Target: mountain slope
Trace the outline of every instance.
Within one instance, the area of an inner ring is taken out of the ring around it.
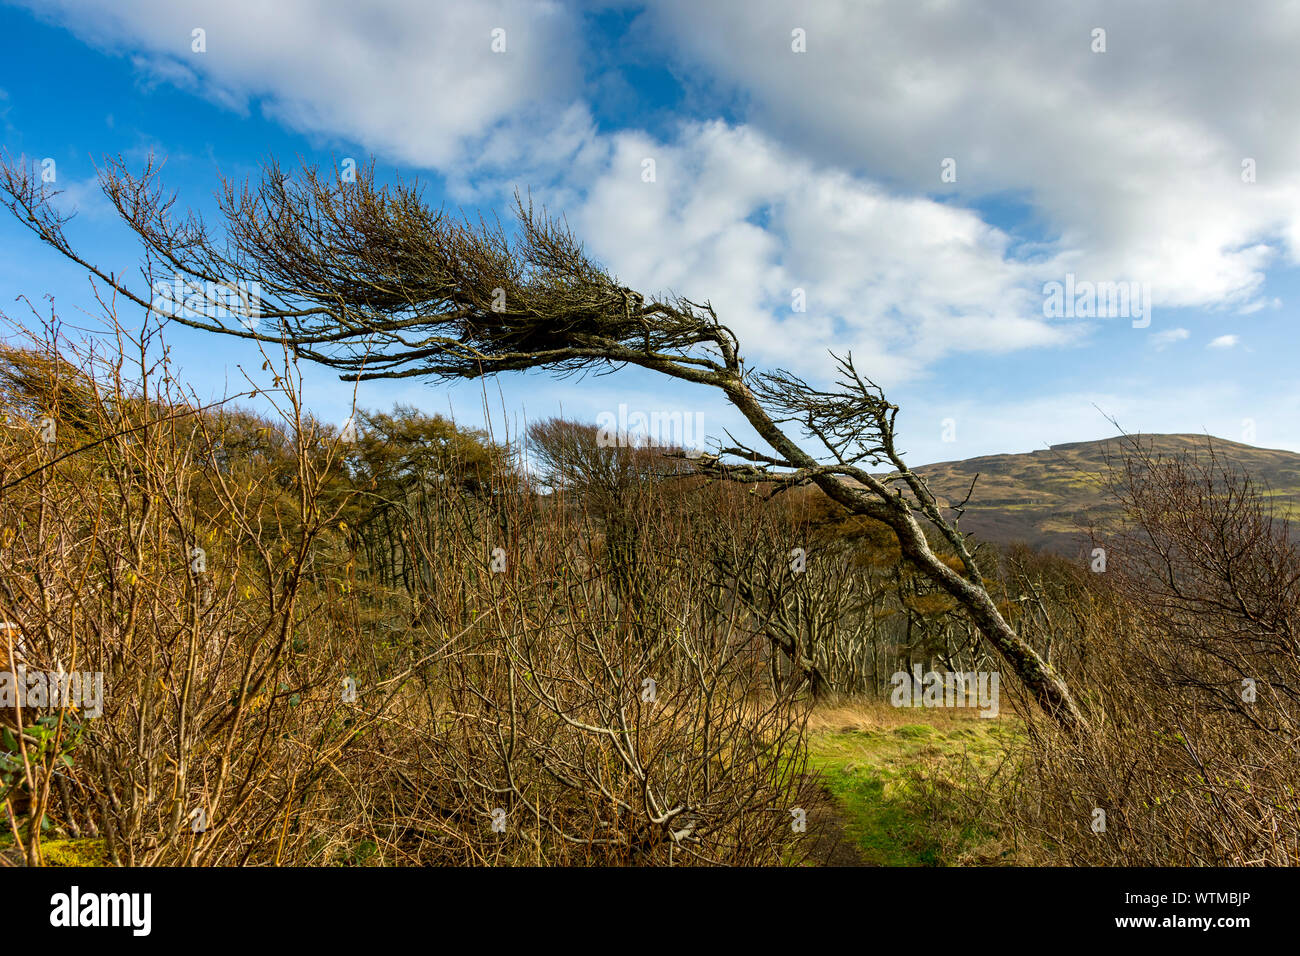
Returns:
[[[916,471],[925,477],[936,494],[945,502],[960,502],[979,475],[960,527],[980,539],[1001,543],[1023,541],[1033,546],[1073,556],[1087,543],[1086,528],[1091,524],[1103,525],[1119,513],[1102,486],[1109,456],[1119,466],[1132,440],[1119,436],[1103,440],[1062,444],[1031,453],[994,455],[917,467]],[[1250,474],[1260,490],[1273,496],[1279,516],[1300,517],[1300,453],[1266,449],[1203,435],[1187,434],[1136,435],[1141,443],[1159,455],[1204,452],[1211,442],[1218,456]]]

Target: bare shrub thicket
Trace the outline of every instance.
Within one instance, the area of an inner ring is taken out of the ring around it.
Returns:
[[[93,346],[72,344],[53,327],[0,355],[0,396],[5,416],[0,461],[0,617],[9,673],[103,672],[103,710],[36,697],[7,713],[0,791],[15,852],[35,864],[51,836],[97,837],[112,862],[124,864],[471,863],[781,863],[801,853],[790,812],[805,795],[802,687],[773,696],[749,665],[755,638],[719,598],[713,567],[688,547],[689,525],[660,520],[647,531],[650,588],[630,602],[585,513],[536,496],[505,450],[482,437],[409,412],[363,415],[355,437],[322,425],[303,413],[296,367],[283,354],[265,353],[265,383],[251,384],[279,413],[273,421],[223,406],[201,407],[172,377],[163,346],[148,329],[142,342],[117,327]],[[656,641],[635,640],[651,615]]]
[[[1043,723],[1032,723],[1033,788],[1023,796],[1024,825],[1061,862],[1114,865],[1294,865],[1300,858],[1300,712],[1296,711],[1300,689],[1300,557],[1286,521],[1276,515],[1266,493],[1208,446],[1195,454],[1161,458],[1137,440],[1112,472],[1113,490],[1128,512],[1125,532],[1096,540],[1106,551],[1106,570],[1061,610],[1081,623],[1083,653],[1068,667],[1095,717],[1093,735],[1071,742]]]
[[[815,489],[705,481],[692,470],[690,457],[677,449],[605,442],[595,426],[554,419],[529,427],[530,449],[558,506],[572,508],[586,523],[581,539],[601,550],[615,580],[612,594],[626,601],[640,640],[650,640],[673,629],[656,596],[666,590],[660,571],[687,555],[712,563],[714,588],[708,600],[754,638],[749,643],[753,669],[766,672],[769,690],[779,695],[803,688],[818,701],[887,693],[893,674],[917,665],[967,671],[997,667],[973,624],[938,587],[903,560],[894,532],[882,523],[853,517]],[[1003,611],[1015,617],[1021,608],[1009,604]],[[597,566],[600,553],[583,559]]]
[[[904,558],[892,531],[886,525],[849,515],[814,490],[790,489],[767,502],[755,488],[736,499],[739,511],[729,525],[741,533],[709,539],[710,552],[731,597],[742,608],[749,626],[766,639],[766,658],[774,691],[790,682],[807,686],[817,701],[888,697],[896,674],[946,670],[959,672],[1001,671],[998,661],[970,618],[961,612],[956,602]],[[1040,653],[1052,653],[1051,630],[1033,627],[1025,602],[1004,596],[1008,589],[1021,593],[1029,581],[1040,582],[1041,568],[1022,569],[1017,579],[1009,566],[988,583],[1003,616],[1019,627],[1022,638]],[[941,560],[957,565],[960,560],[934,543]],[[1015,689],[1015,675],[1001,672]]]
[[[886,694],[895,671],[996,669],[997,659],[950,594],[905,559],[894,531],[791,482],[713,482],[677,450],[603,445],[592,427],[552,420],[530,430],[531,473],[518,446],[409,409],[356,413],[357,432],[321,425],[303,411],[292,349],[264,351],[263,381],[248,383],[273,409],[265,418],[220,402],[204,407],[177,382],[153,328],[134,339],[113,322],[107,335],[78,345],[51,326],[0,351],[0,654],[9,678],[102,672],[102,713],[36,692],[0,712],[0,787],[9,856],[38,864],[49,839],[89,837],[117,864],[780,864],[811,852],[791,822],[819,800],[804,760],[809,707],[816,702]],[[1266,495],[1213,454],[1162,460],[1136,444],[1112,474],[1128,529],[1102,537],[1107,571],[1010,547],[989,560],[988,594],[1022,643],[1071,680],[1092,732],[1063,731],[1004,670],[1004,692],[1026,718],[1026,744],[1006,762],[1019,851],[1048,861],[1089,864],[1292,864],[1297,858],[1297,589],[1300,555]],[[963,561],[935,545],[937,561]]]

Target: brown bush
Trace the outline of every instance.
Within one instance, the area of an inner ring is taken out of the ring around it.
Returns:
[[[28,670],[102,672],[102,713],[89,715],[85,700],[38,703],[15,715],[14,733],[2,751],[8,828],[27,863],[39,864],[49,834],[100,838],[115,864],[781,863],[799,853],[788,810],[802,792],[804,706],[798,694],[765,695],[742,661],[754,636],[710,612],[711,565],[665,547],[682,533],[664,522],[647,553],[661,584],[645,601],[663,638],[647,644],[629,639],[649,618],[620,597],[581,512],[543,508],[518,474],[500,475],[510,456],[476,459],[474,483],[382,479],[357,466],[360,451],[303,413],[293,361],[267,354],[265,396],[280,414],[272,421],[220,405],[203,409],[119,327],[118,345],[141,356],[133,370],[121,352],[92,354],[50,331],[0,355],[0,396],[9,426],[0,435],[0,617],[24,643]]]
[[[1203,453],[1172,458],[1154,457],[1136,440],[1128,457],[1113,468],[1112,487],[1129,516],[1125,531],[1096,541],[1106,549],[1106,572],[1098,575],[1087,605],[1073,607],[1085,630],[1084,652],[1073,668],[1095,718],[1091,737],[1071,742],[1039,722],[1032,723],[1033,789],[1024,794],[1025,825],[1059,862],[1096,865],[1294,865],[1300,858],[1300,769],[1296,696],[1300,689],[1300,647],[1298,643],[1300,558],[1286,522],[1273,517],[1268,498],[1208,445]],[[1105,831],[1093,830],[1097,811],[1105,811]]]

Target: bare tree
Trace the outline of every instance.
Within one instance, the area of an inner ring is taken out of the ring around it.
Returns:
[[[64,233],[69,216],[51,203],[53,195],[25,161],[6,158],[0,170],[0,191],[9,210],[40,238],[142,307],[166,312],[185,325],[258,341],[288,344],[296,354],[336,369],[348,381],[403,377],[473,378],[498,372],[544,368],[563,374],[635,365],[686,381],[720,388],[772,450],[766,453],[737,444],[697,459],[700,470],[718,477],[790,487],[812,483],[851,512],[883,521],[897,534],[902,554],[959,603],[999,655],[1047,712],[1072,731],[1087,726],[1064,682],[1003,617],[990,594],[972,549],[920,476],[909,469],[894,445],[896,406],[844,356],[838,360],[839,382],[822,392],[785,370],[761,374],[745,368],[736,337],[710,306],[678,295],[647,296],[624,286],[588,256],[566,224],[516,197],[517,232],[510,237],[499,223],[472,223],[429,208],[417,184],[377,185],[372,165],[352,182],[306,167],[296,179],[269,161],[257,186],[223,181],[219,199],[225,236],[217,240],[196,213],[177,219],[151,159],[138,177],[116,159],[100,173],[103,192],[144,245],[143,275],[152,290],[146,295],[79,256]],[[953,569],[931,548],[922,523],[931,525],[958,556],[961,570]],[[866,469],[881,464],[894,470],[887,478]]]

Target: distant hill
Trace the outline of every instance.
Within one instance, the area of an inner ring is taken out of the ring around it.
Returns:
[[[976,475],[980,475],[960,526],[980,539],[1004,544],[1018,541],[1074,557],[1088,540],[1082,531],[1092,524],[1103,525],[1118,512],[1101,485],[1108,454],[1118,460],[1130,446],[1128,438],[1118,437],[1101,440],[1060,444],[1032,453],[993,455],[923,466],[916,469],[945,503],[962,500]],[[1300,519],[1300,453],[1262,448],[1196,434],[1159,434],[1136,436],[1156,453],[1167,455],[1204,450],[1212,442],[1217,455],[1248,472],[1259,487],[1273,494],[1279,514]]]

